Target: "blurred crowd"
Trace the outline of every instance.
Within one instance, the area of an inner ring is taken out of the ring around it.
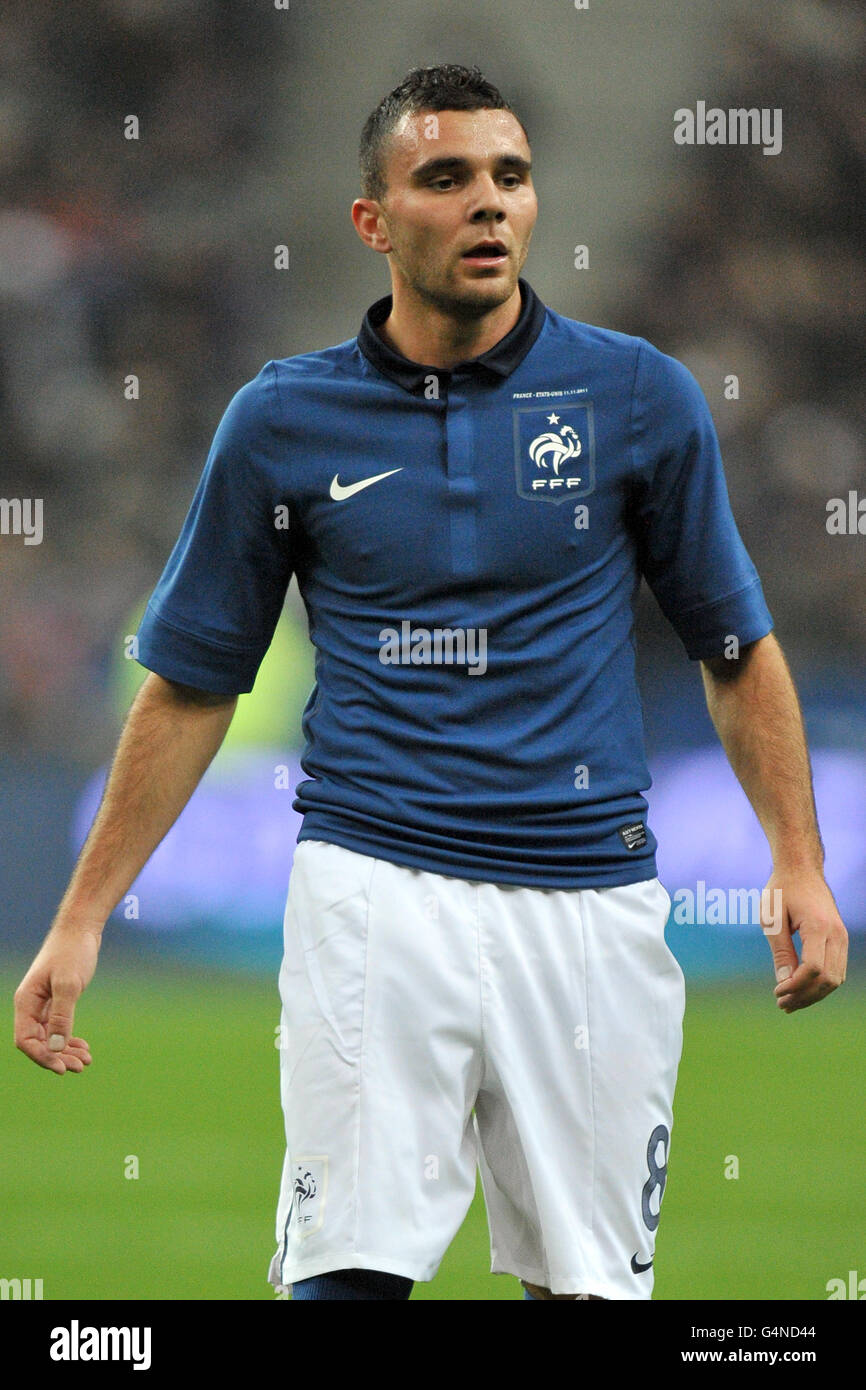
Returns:
[[[866,497],[866,242],[863,217],[866,204],[866,9],[860,4],[796,2],[771,17],[758,10],[730,29],[722,59],[723,83],[706,105],[783,109],[783,148],[780,156],[764,155],[761,148],[684,147],[678,155],[683,177],[671,187],[670,208],[652,238],[653,252],[625,286],[616,318],[685,362],[699,378],[713,410],[740,528],[760,572],[781,640],[801,664],[838,662],[863,676],[866,653],[866,534],[830,535],[826,528],[829,498]],[[736,375],[739,399],[724,394],[728,376]]]
[[[127,613],[154,586],[203,462],[201,450],[233,391],[245,377],[251,336],[269,337],[273,301],[258,262],[274,239],[268,224],[280,189],[267,178],[269,125],[278,115],[274,87],[287,57],[278,12],[259,6],[257,15],[230,0],[89,0],[66,7],[4,1],[0,23],[0,496],[44,498],[44,539],[38,547],[0,536],[0,732],[7,747],[62,745],[85,760],[104,751],[115,730],[104,699]]]
[[[274,142],[291,66],[290,31],[275,8],[211,0],[87,0],[63,7],[4,0],[0,23],[0,496],[44,498],[44,541],[36,548],[0,536],[0,735],[8,748],[61,748],[85,761],[106,754],[106,690],[127,615],[157,579],[203,463],[202,449],[234,389],[279,349],[279,311],[262,257],[272,256],[282,201]],[[862,221],[866,159],[866,105],[862,99],[866,22],[861,5],[792,0],[782,24],[738,23],[723,58],[730,78],[717,103],[782,107],[784,152],[776,158],[753,149],[684,148],[659,225],[641,229],[651,255],[624,269],[622,294],[601,321],[643,335],[687,362],[704,385],[718,425],[741,529],[759,567],[780,632],[808,657],[866,656],[865,537],[826,535],[826,499],[866,486],[866,385],[862,337],[866,300]],[[739,378],[739,400],[726,400],[722,383],[731,372]]]

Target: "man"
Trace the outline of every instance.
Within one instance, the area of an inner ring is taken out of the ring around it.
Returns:
[[[271,1282],[293,1286],[294,1299],[407,1299],[414,1280],[431,1280],[472,1199],[478,1162],[490,1220],[493,1269],[519,1276],[530,1299],[648,1299],[682,1036],[683,976],[663,937],[670,901],[656,876],[633,649],[633,604],[642,573],[702,674],[715,727],[769,839],[785,916],[770,939],[780,1008],[790,1013],[820,1000],[845,979],[846,935],[825,880],[800,710],[757,578],[730,514],[714,427],[697,383],[683,367],[642,340],[568,320],[545,308],[521,276],[537,214],[526,131],[497,91],[475,71],[450,65],[413,72],[369,117],[362,139],[363,193],[351,210],[360,239],[389,260],[393,293],[370,308],[357,340],[266,366],[229,404],[185,525],[140,627],[140,659],[150,670],[123,731],[102,805],[48,938],[17,993],[19,1047],[45,1068],[79,1071],[91,1060],[86,1042],[72,1035],[75,1000],[92,977],[104,922],[188,799],[215,752],[269,644],[292,572],[297,575],[317,653],[317,684],[305,711],[305,773],[295,803],[304,814],[286,909],[281,1066],[287,1144]]]

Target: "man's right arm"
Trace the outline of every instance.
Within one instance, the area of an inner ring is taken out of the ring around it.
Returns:
[[[216,695],[171,682],[150,672],[134,700],[121,735],[100,806],[49,933],[15,995],[15,1040],[18,1047],[41,1066],[61,1074],[67,1070],[80,1072],[91,1059],[85,1040],[71,1036],[76,1001],[94,974],[104,923],[182,811],[224,739],[237,705],[237,696]]]

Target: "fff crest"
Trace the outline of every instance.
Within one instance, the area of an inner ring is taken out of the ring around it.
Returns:
[[[289,1218],[295,1239],[305,1238],[317,1232],[323,1224],[328,1183],[328,1155],[300,1156],[293,1162],[292,1197]]]
[[[520,495],[529,499],[559,503],[586,495],[593,490],[595,478],[594,438],[592,402],[585,402],[579,405],[553,405],[518,407],[513,410],[517,491]]]

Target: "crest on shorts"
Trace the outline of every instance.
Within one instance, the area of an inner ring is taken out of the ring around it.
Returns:
[[[292,1200],[289,1219],[290,1227],[295,1238],[304,1238],[319,1230],[323,1224],[328,1180],[328,1156],[302,1156],[293,1160],[292,1173]]]
[[[513,411],[517,492],[523,497],[557,503],[585,495],[593,490],[595,478],[594,436],[592,403],[587,401],[577,405],[516,407]]]

